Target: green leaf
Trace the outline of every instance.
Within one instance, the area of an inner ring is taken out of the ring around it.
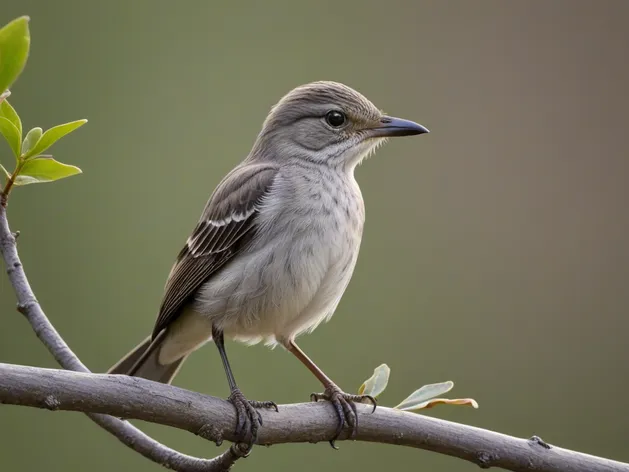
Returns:
[[[59,125],[49,129],[42,135],[40,140],[37,143],[34,148],[27,152],[24,152],[24,157],[29,157],[40,154],[43,152],[64,136],[75,130],[87,122],[87,120],[83,119]]]
[[[44,157],[38,156],[26,161],[15,181],[15,185],[25,185],[35,183],[42,183],[54,181],[74,175],[83,173],[78,167],[61,163],[50,157]]]
[[[0,170],[2,170],[8,179],[9,178],[11,177],[11,173],[5,168],[0,164]]]
[[[388,383],[390,372],[390,368],[385,364],[383,364],[374,369],[374,374],[361,385],[358,392],[359,395],[369,395],[375,398],[385,390]]]
[[[451,380],[445,382],[425,385],[414,392],[394,408],[402,410],[410,410],[417,409],[417,406],[431,399],[448,392],[453,388],[454,384]]]
[[[13,123],[8,119],[4,117],[0,117],[0,134],[2,134],[9,144],[16,158],[20,155],[21,135],[19,131]]]
[[[22,131],[22,124],[20,119],[17,113],[7,100],[3,100],[5,101],[0,102],[0,116],[6,118],[14,124],[19,131],[20,139],[21,141]]]
[[[24,139],[21,150],[22,156],[27,157],[31,155],[35,155],[40,153],[31,152],[40,140],[42,138],[42,134],[43,130],[39,127],[35,127],[29,131]]]
[[[5,26],[0,31],[0,92],[4,91],[9,88],[18,77],[22,71],[26,63],[28,57],[30,44],[30,35],[28,25],[29,19],[26,15],[14,20]]]

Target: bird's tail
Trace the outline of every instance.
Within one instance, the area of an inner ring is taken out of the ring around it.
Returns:
[[[140,377],[159,382],[169,384],[178,372],[182,364],[187,359],[186,355],[169,364],[160,364],[158,358],[160,349],[165,338],[166,330],[165,330],[153,339],[149,336],[113,366],[109,369],[108,374],[121,374]]]

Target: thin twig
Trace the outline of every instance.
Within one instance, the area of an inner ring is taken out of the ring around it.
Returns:
[[[20,159],[13,172],[8,178],[5,184],[5,186],[0,195],[0,206],[6,207],[9,195],[12,188],[23,167],[25,162],[20,158]]]
[[[0,204],[0,252],[4,261],[9,278],[15,292],[18,303],[18,309],[27,319],[37,336],[63,368],[76,372],[89,373],[89,370],[72,351],[50,322],[36,299],[26,276],[17,251],[16,240],[9,227],[6,212],[6,201]],[[171,469],[183,472],[211,472],[228,470],[237,459],[242,456],[241,449],[236,445],[214,459],[197,458],[180,453],[156,441],[129,423],[114,417],[98,414],[88,413],[89,418],[119,439],[124,444],[151,460]]]
[[[231,441],[236,439],[232,433],[235,419],[233,407],[225,400],[167,385],[121,375],[89,374],[14,365],[0,363],[0,402],[56,410],[85,411],[103,413],[162,424],[189,431],[215,441],[223,439]],[[370,405],[357,405],[360,426],[356,440],[416,447],[465,459],[484,468],[497,467],[520,472],[629,472],[629,465],[549,445],[536,436],[529,439],[521,439],[482,429],[379,406],[372,415]],[[334,434],[337,419],[326,402],[280,405],[279,412],[262,411],[264,426],[260,431],[258,443],[266,445],[285,443],[326,441]]]

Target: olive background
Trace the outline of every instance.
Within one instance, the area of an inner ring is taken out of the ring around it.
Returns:
[[[9,218],[13,230],[20,230],[19,251],[40,303],[68,343],[93,371],[104,371],[151,331],[168,271],[216,184],[249,150],[270,107],[292,87],[314,80],[337,80],[358,89],[388,113],[423,123],[433,132],[426,136],[392,140],[356,171],[368,211],[360,259],[350,285],[332,321],[300,339],[301,345],[342,388],[354,392],[381,362],[392,367],[391,382],[380,403],[392,406],[422,384],[454,380],[453,397],[475,397],[481,408],[441,406],[426,414],[523,437],[537,434],[549,443],[629,462],[628,358],[629,298],[629,163],[627,150],[629,1],[540,0],[280,2],[5,0],[0,13],[1,24],[23,14],[31,15],[32,47],[26,70],[13,88],[11,100],[28,128],[87,118],[89,123],[51,148],[57,159],[80,166],[85,174],[56,183],[18,188],[11,197]],[[0,406],[0,453],[4,470],[93,471],[157,471],[161,468],[125,447],[81,414]],[[343,442],[335,452],[326,443],[258,447],[235,471],[302,470],[380,471],[384,468],[461,472],[477,470],[472,464],[430,452],[377,444]],[[320,388],[313,376],[287,352],[229,342],[227,347],[239,385],[251,399],[302,402]],[[14,307],[12,287],[0,277],[0,362],[51,367],[57,366]],[[227,385],[217,351],[210,344],[192,356],[175,382],[179,386],[225,398]],[[141,423],[145,431],[182,452],[211,458],[222,449],[187,432]],[[10,165],[9,147],[0,145],[0,161]]]

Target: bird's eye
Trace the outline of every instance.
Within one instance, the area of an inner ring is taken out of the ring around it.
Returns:
[[[326,114],[325,118],[327,123],[331,126],[337,128],[342,126],[346,121],[346,116],[342,112],[336,111],[331,111]]]

